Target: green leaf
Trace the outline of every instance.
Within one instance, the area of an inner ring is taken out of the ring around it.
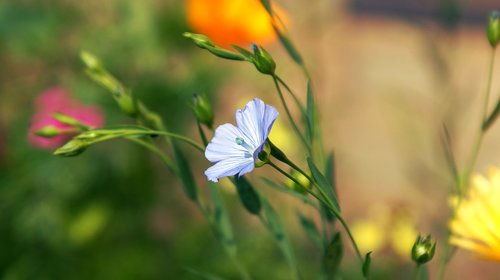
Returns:
[[[216,235],[221,241],[227,252],[234,256],[236,255],[236,245],[231,225],[222,197],[220,193],[219,187],[216,183],[209,182],[208,185],[209,191],[212,199],[213,205],[213,225],[216,231]]]
[[[307,117],[307,134],[310,144],[312,145],[315,135],[315,128],[314,126],[316,117],[315,108],[315,104],[312,86],[311,82],[308,78],[307,85],[307,107],[306,111]]]
[[[245,58],[241,55],[237,53],[224,49],[217,47],[210,47],[210,46],[206,48],[206,49],[213,54],[221,58],[232,60],[241,61],[245,60]]]
[[[278,245],[282,251],[289,265],[293,272],[294,279],[300,279],[300,274],[297,265],[295,256],[291,245],[285,233],[279,217],[275,211],[266,199],[262,197],[262,208],[264,215],[266,223],[265,224],[268,229],[272,234]]]
[[[335,275],[338,273],[340,264],[343,256],[343,249],[341,237],[340,232],[337,232],[333,237],[331,241],[325,249],[323,257],[323,264],[324,270],[327,276],[327,279],[334,279]]]
[[[323,175],[313,162],[311,158],[308,158],[307,161],[312,174],[314,179],[316,182],[319,188],[321,188],[329,197],[332,201],[337,210],[340,212],[340,206],[337,199],[332,186],[328,181],[328,179],[324,176]]]
[[[250,52],[245,49],[242,48],[236,45],[232,45],[232,47],[242,55],[249,61],[252,61],[254,57],[254,55]]]
[[[259,215],[261,208],[261,202],[259,196],[249,181],[244,177],[237,178],[237,176],[233,177],[233,181],[236,187],[241,201],[244,206],[250,213],[255,215]]]
[[[197,186],[190,167],[189,163],[181,149],[173,141],[172,146],[174,151],[174,155],[177,163],[178,169],[178,175],[180,179],[185,193],[191,201],[196,201],[197,197]]]
[[[332,186],[333,192],[337,197],[336,186],[335,174],[334,155],[332,151],[328,156],[326,160],[325,167],[325,176],[327,180]],[[324,206],[322,204],[322,210],[326,217],[328,221],[333,222],[334,222],[336,217]]]
[[[268,0],[261,0],[261,2],[264,7],[267,11],[269,15],[273,16],[273,13],[270,1]]]
[[[303,215],[300,212],[296,214],[299,216],[299,217],[301,225],[309,239],[319,248],[322,248],[323,246],[320,234],[314,222],[308,218]]]
[[[371,256],[372,252],[368,252],[365,257],[365,260],[362,267],[363,276],[366,278],[370,277],[369,276],[371,261]]]
[[[490,115],[484,122],[482,126],[482,130],[485,131],[489,129],[494,122],[498,116],[500,112],[500,100],[498,100],[496,105],[493,111]]]
[[[279,28],[273,20],[273,27],[276,34],[277,34],[280,41],[283,46],[286,50],[289,55],[294,61],[296,63],[300,65],[304,64],[303,63],[303,59],[290,40],[280,29],[280,26]]]

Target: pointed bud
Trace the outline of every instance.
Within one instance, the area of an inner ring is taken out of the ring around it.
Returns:
[[[183,33],[183,36],[190,39],[199,47],[205,49],[207,49],[207,47],[215,47],[214,43],[211,40],[208,36],[200,34],[196,34],[188,32],[184,32],[186,33]]]
[[[432,242],[431,237],[430,235],[429,235],[423,239],[419,234],[412,248],[412,259],[418,264],[423,264],[429,261],[433,258],[435,252],[436,242]]]
[[[52,117],[61,123],[64,124],[71,126],[76,127],[87,129],[89,129],[89,127],[76,119],[67,115],[66,115],[59,113],[56,113],[52,114]]]
[[[258,71],[264,74],[273,75],[274,75],[276,67],[276,64],[272,57],[265,49],[260,46],[253,44],[252,45],[252,49],[254,53],[254,55],[253,53],[254,58],[253,62]]]
[[[269,143],[269,141],[266,141],[262,149],[257,156],[254,163],[256,168],[261,167],[269,162],[270,158],[271,151],[271,147]]]
[[[495,49],[500,40],[500,14],[499,12],[495,10],[490,13],[488,25],[487,30],[487,36],[491,46]]]
[[[57,149],[54,153],[54,155],[58,155],[67,157],[76,156],[82,153],[88,146],[88,145],[85,141],[76,138],[71,140],[61,147]]]
[[[80,53],[80,58],[87,68],[93,71],[99,71],[103,70],[103,67],[99,59],[94,55],[86,51],[82,50]]]
[[[193,94],[192,105],[192,109],[195,115],[197,120],[201,123],[206,125],[207,127],[212,128],[214,117],[214,113],[211,105],[207,98],[203,95]]]
[[[296,170],[292,169],[290,172],[290,174],[294,179],[300,183],[300,185],[298,184],[294,181],[290,179],[286,181],[286,186],[290,189],[303,194],[307,193],[307,189],[311,189],[311,182],[307,179],[308,178]]]
[[[42,137],[48,138],[52,138],[61,134],[61,132],[57,127],[49,125],[50,126],[46,126],[38,130],[33,132],[35,134]]]

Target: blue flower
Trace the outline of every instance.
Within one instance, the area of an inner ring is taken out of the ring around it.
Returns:
[[[241,176],[252,171],[258,159],[258,155],[263,149],[269,134],[271,128],[278,115],[277,111],[274,107],[265,104],[262,100],[255,98],[247,104],[243,110],[237,109],[235,116],[237,126],[228,123],[219,126],[216,130],[213,138],[206,148],[205,153],[206,158],[216,164],[206,169],[205,174],[209,181],[217,182],[219,178],[235,175]]]

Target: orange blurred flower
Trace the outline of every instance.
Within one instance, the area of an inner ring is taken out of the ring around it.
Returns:
[[[271,18],[259,0],[187,0],[186,4],[187,18],[189,25],[193,28],[195,32],[206,35],[212,39],[214,43],[222,47],[228,47],[232,44],[243,46],[253,43],[264,45],[270,43],[275,39],[274,31],[271,22]],[[284,20],[284,14],[278,6],[274,5],[273,8],[274,12]]]

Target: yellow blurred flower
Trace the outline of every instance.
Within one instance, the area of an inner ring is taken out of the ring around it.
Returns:
[[[389,248],[394,252],[404,259],[409,260],[412,247],[415,240],[418,235],[415,225],[415,221],[405,209],[395,208],[390,208],[384,205],[375,205],[369,210],[370,217],[366,219],[361,219],[354,222],[351,227],[352,234],[357,242],[358,246],[362,252],[377,251],[385,248]]]
[[[459,202],[455,200],[456,206],[455,215],[450,222],[449,226],[452,233],[449,242],[454,245],[475,252],[479,258],[496,261],[500,261],[500,169],[496,167],[491,167],[487,177],[479,175],[473,175],[466,197]]]
[[[206,35],[212,39],[215,44],[224,47],[228,47],[232,44],[243,46],[249,45],[252,43],[263,45],[270,43],[275,39],[274,31],[271,22],[271,18],[259,0],[187,0],[186,5],[187,18],[189,25],[193,28],[195,32]],[[283,13],[279,7],[273,6],[274,11],[283,19]]]

